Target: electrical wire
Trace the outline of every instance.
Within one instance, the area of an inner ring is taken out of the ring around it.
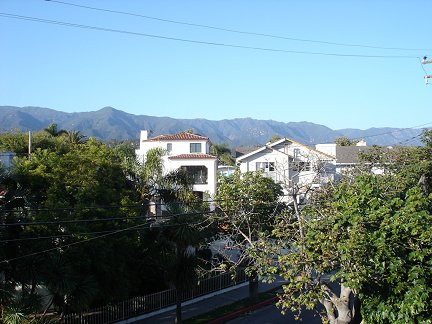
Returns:
[[[0,243],[18,242],[25,241],[43,240],[48,239],[52,239],[66,237],[70,237],[83,235],[94,235],[98,234],[111,233],[117,230],[114,229],[110,230],[103,231],[83,232],[65,234],[62,234],[47,236],[25,237],[23,238],[10,239],[0,240]],[[145,227],[138,229],[133,228],[127,230],[137,230],[137,231],[145,229],[162,228],[177,227],[184,224],[162,224],[157,222],[165,219],[159,219],[159,216],[156,222],[154,222],[153,219],[148,219],[152,221],[142,225],[149,225],[149,227]],[[186,225],[197,225],[201,223],[197,222],[195,223],[190,223]]]
[[[392,145],[390,146],[393,146],[405,144],[415,140],[418,138],[420,138],[422,135],[422,133],[419,134],[409,139],[404,140],[399,142]]]
[[[420,127],[426,126],[428,125],[432,125],[432,122],[429,122],[424,124],[410,127],[404,128],[399,129],[383,133],[376,134],[362,137],[356,138],[351,139],[354,140],[359,140],[367,138],[379,136],[391,134],[404,131],[405,130],[414,129]]]
[[[216,211],[208,211],[192,212],[184,213],[168,214],[163,216],[151,217],[147,216],[131,217],[120,217],[100,219],[89,219],[67,220],[31,222],[6,223],[0,224],[0,229],[1,227],[22,226],[29,226],[52,225],[70,224],[77,223],[82,223],[101,222],[117,220],[122,220],[129,221],[154,218],[159,219],[168,219],[176,217],[196,216],[201,215],[207,215],[216,213]],[[229,200],[223,200],[226,202],[239,202],[235,199],[231,199]],[[269,207],[274,206],[274,203],[269,203]],[[280,197],[288,196],[290,195],[280,195]],[[230,210],[225,212],[231,212],[236,210]],[[252,198],[247,199],[252,201]]]
[[[0,263],[6,263],[17,260],[33,256],[48,253],[57,250],[66,248],[91,241],[102,238],[117,234],[131,230],[138,229],[147,225],[149,229],[151,225],[145,223],[123,229],[117,230],[91,238],[89,238],[79,241],[52,248],[28,254],[13,258],[5,260],[0,261]],[[183,225],[187,225],[191,226],[200,224],[203,222],[194,222],[196,223],[180,224],[160,224],[155,228],[177,227]]]
[[[81,5],[62,1],[52,0],[45,0],[43,1],[54,3],[81,8],[124,15],[165,22],[170,23],[215,30],[233,33],[265,37],[287,40],[292,41],[315,43],[329,45],[351,47],[367,48],[372,49],[388,50],[411,51],[432,51],[432,49],[412,48],[391,47],[373,46],[371,45],[343,43],[318,40],[297,38],[264,33],[252,32],[220,27],[180,21],[161,18],[150,16],[129,12],[119,11],[96,7]]]
[[[0,17],[37,22],[41,23],[58,25],[77,28],[124,34],[145,37],[159,39],[189,43],[214,46],[242,49],[290,54],[298,54],[311,55],[359,58],[381,58],[404,59],[418,59],[418,56],[398,55],[374,55],[354,54],[334,53],[322,52],[302,51],[278,49],[274,48],[257,47],[240,45],[196,40],[172,37],[138,32],[116,29],[86,25],[71,23],[60,21],[50,20],[33,17],[17,15],[1,12],[0,13]]]
[[[103,205],[99,206],[79,207],[74,207],[52,208],[25,208],[24,211],[26,212],[34,213],[41,212],[68,212],[74,211],[83,212],[93,210],[98,210],[103,209],[101,210],[118,209],[139,209],[143,208],[143,205],[139,204],[141,205]],[[11,209],[3,209],[5,210],[0,209],[1,212],[9,212],[22,213],[23,211],[19,211]]]
[[[128,228],[119,230],[109,233],[97,236],[92,238],[88,238],[80,241],[71,243],[61,246],[48,249],[37,252],[32,253],[9,259],[0,261],[0,263],[6,263],[28,257],[46,253],[76,245],[84,243],[98,239],[106,237],[127,231],[132,229],[141,227],[148,224],[140,224]]]
[[[107,218],[103,219],[90,219],[68,220],[51,221],[29,222],[24,222],[12,223],[0,224],[0,227],[17,226],[25,226],[46,225],[56,225],[65,224],[82,223],[103,222],[119,220],[126,220],[130,221],[144,219],[148,218],[147,216],[133,217],[129,217],[124,217]]]

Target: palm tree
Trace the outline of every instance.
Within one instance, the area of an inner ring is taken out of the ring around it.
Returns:
[[[50,135],[54,137],[57,137],[66,133],[67,131],[62,129],[58,130],[58,125],[55,123],[51,123],[48,127],[43,130],[48,133]]]
[[[84,144],[87,140],[86,141],[86,136],[84,135],[79,131],[75,131],[71,130],[73,131],[67,131],[65,132],[66,136],[68,142],[72,144]]]
[[[210,149],[210,153],[217,157],[219,161],[227,165],[234,165],[234,160],[231,155],[232,154],[231,150],[226,143],[220,144],[216,144],[212,143]]]

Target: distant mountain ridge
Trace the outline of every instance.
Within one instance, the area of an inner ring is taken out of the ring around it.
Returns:
[[[96,111],[67,113],[48,108],[30,107],[0,106],[0,132],[5,132],[13,130],[30,131],[36,131],[45,128],[52,123],[57,123],[59,129],[76,130],[87,136],[93,136],[105,141],[114,140],[138,140],[140,131],[145,129],[152,131],[152,136],[175,133],[190,129],[199,134],[209,137],[213,143],[226,143],[231,147],[243,146],[264,145],[274,134],[283,137],[287,137],[307,145],[313,145],[319,143],[331,143],[339,136],[346,136],[352,139],[363,139],[370,145],[421,145],[420,136],[421,130],[417,129],[402,129],[385,127],[381,128],[371,128],[366,130],[354,129],[348,129],[333,130],[325,126],[308,122],[292,122],[286,123],[269,120],[258,120],[250,118],[240,118],[215,121],[203,119],[176,119],[168,117],[157,117],[145,115],[133,115],[111,107],[106,107]]]

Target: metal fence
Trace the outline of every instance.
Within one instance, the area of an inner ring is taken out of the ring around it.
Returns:
[[[65,324],[72,324],[79,323],[94,324],[111,323],[159,310],[169,306],[175,305],[176,301],[176,289],[170,289],[156,293],[130,299],[113,305],[109,305],[97,308],[80,313],[74,313],[64,316],[61,322]],[[182,291],[182,301],[185,301],[233,286],[246,281],[247,277],[243,271],[238,271],[235,277],[230,273],[225,273],[205,279],[199,281],[195,287],[187,291]]]

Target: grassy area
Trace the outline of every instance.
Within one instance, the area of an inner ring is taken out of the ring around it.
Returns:
[[[209,312],[183,321],[186,324],[197,324],[206,323],[221,317],[247,307],[260,302],[266,300],[270,299],[276,296],[277,292],[280,288],[278,287],[266,292],[260,293],[258,299],[257,303],[253,303],[247,298],[243,299],[233,303],[213,310]]]

